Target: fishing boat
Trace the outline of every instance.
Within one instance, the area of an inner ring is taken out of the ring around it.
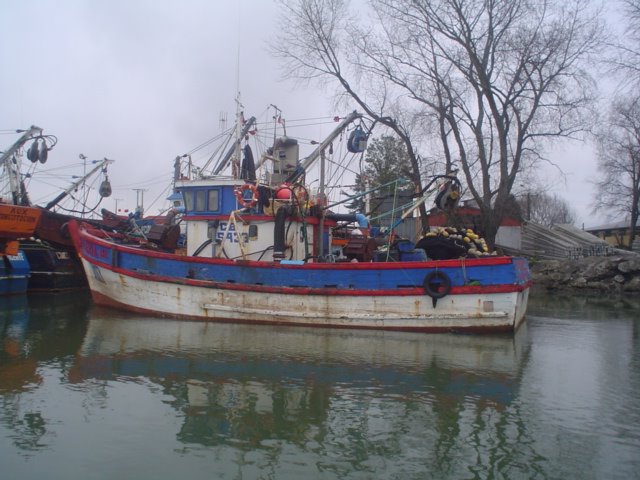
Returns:
[[[0,295],[8,295],[25,293],[31,273],[30,265],[24,253],[20,248],[20,239],[33,235],[39,221],[41,213],[38,209],[0,203]]]
[[[81,218],[78,212],[62,213],[54,211],[62,201],[80,189],[90,177],[101,171],[105,176],[99,191],[101,198],[109,195],[111,190],[106,173],[107,166],[114,161],[107,159],[94,161],[92,167],[63,190],[44,206],[33,205],[24,179],[35,177],[35,168],[47,162],[49,152],[57,142],[55,136],[45,135],[40,127],[32,126],[28,129],[17,131],[22,134],[11,146],[0,155],[0,165],[3,183],[1,193],[6,196],[6,201],[21,208],[30,207],[38,211],[39,220],[34,229],[27,235],[23,235],[20,244],[21,255],[28,263],[30,267],[28,291],[62,291],[87,287],[85,274],[66,229],[66,223],[73,218]],[[28,160],[29,168],[23,168],[23,158],[25,153]],[[87,219],[84,221],[97,223],[99,221]]]
[[[531,280],[527,260],[480,250],[454,258],[428,257],[436,232],[416,243],[408,239],[393,240],[393,230],[383,237],[373,235],[365,214],[336,212],[327,204],[322,173],[318,191],[314,192],[304,182],[305,172],[319,160],[322,167],[333,144],[361,115],[354,112],[343,119],[333,132],[304,159],[299,160],[299,144],[293,137],[278,137],[258,165],[270,162],[273,167],[257,181],[252,155],[246,149],[242,166],[229,176],[220,174],[230,164],[240,165],[238,150],[252,124],[247,120],[235,143],[208,176],[201,171],[196,178],[178,178],[174,188],[183,200],[180,209],[186,232],[186,248],[177,248],[178,225],[166,224],[142,240],[77,221],[69,221],[69,230],[84,267],[94,303],[132,311],[186,319],[321,327],[356,328],[423,332],[513,332],[524,319]],[[439,206],[457,200],[459,182],[452,173],[434,177],[403,216],[409,215],[419,204],[432,200]],[[352,129],[347,142],[349,152],[362,152],[367,146],[359,128]]]

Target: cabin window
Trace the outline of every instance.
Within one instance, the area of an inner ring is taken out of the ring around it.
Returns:
[[[220,209],[219,202],[219,190],[215,189],[213,190],[209,190],[208,193],[208,210],[214,212],[219,210]]]
[[[187,211],[192,211],[193,209],[193,192],[191,191],[181,191],[182,195],[184,199],[186,212]]]
[[[197,189],[195,190],[184,190],[180,192],[184,200],[185,210],[188,212],[215,212],[220,210],[220,189]]]
[[[195,206],[194,210],[200,212],[205,211],[206,209],[206,191],[204,190],[196,190],[195,193]]]

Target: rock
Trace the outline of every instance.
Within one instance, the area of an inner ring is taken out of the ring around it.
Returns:
[[[606,257],[590,257],[596,260],[586,262],[587,266],[583,274],[587,279],[601,279],[614,276],[617,272],[617,266],[619,259],[613,258],[609,259]]]
[[[636,276],[632,278],[624,285],[623,289],[626,291],[631,291],[640,292],[640,276]]]
[[[590,257],[574,260],[544,260],[532,262],[531,267],[532,277],[534,285],[550,290],[569,290],[573,289],[585,291],[604,292],[640,292],[640,255],[630,252],[622,252],[618,255],[606,257]]]
[[[574,279],[570,282],[570,286],[577,288],[583,288],[587,286],[587,282],[586,278],[582,277],[579,277]]]
[[[640,259],[634,259],[632,260],[626,260],[619,263],[617,267],[620,272],[624,273],[639,272],[640,270]]]

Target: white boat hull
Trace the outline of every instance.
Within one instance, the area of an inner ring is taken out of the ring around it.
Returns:
[[[442,332],[447,331],[514,331],[524,318],[529,289],[508,292],[449,295],[436,301],[426,295],[378,295],[336,296],[263,292],[182,284],[128,276],[82,259],[94,300],[98,304],[170,317],[206,320],[289,325]]]

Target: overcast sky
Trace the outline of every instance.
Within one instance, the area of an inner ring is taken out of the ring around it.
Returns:
[[[136,195],[132,188],[145,187],[145,206],[170,182],[175,156],[186,152],[220,132],[220,112],[227,113],[229,125],[234,122],[236,93],[239,88],[247,116],[264,114],[269,104],[278,105],[287,119],[336,115],[322,95],[295,89],[292,83],[282,81],[276,62],[268,55],[266,41],[273,35],[277,10],[271,0],[188,0],[184,2],[157,0],[140,1],[118,0],[101,1],[89,0],[0,0],[0,26],[4,39],[0,46],[2,73],[0,77],[0,131],[36,125],[59,138],[59,144],[50,152],[47,167],[79,163],[78,154],[83,153],[90,159],[106,158],[117,160],[109,169],[114,196],[103,205],[113,210],[116,197],[134,208]],[[7,148],[18,136],[0,135],[1,149]],[[317,129],[319,136],[331,130],[330,126]],[[148,185],[155,178],[157,185]]]
[[[332,109],[330,92],[304,90],[283,79],[276,60],[269,56],[266,43],[275,34],[278,6],[270,0],[187,0],[180,2],[161,0],[0,0],[0,28],[4,35],[0,47],[0,131],[28,127],[33,124],[58,137],[59,143],[50,153],[48,167],[80,163],[79,154],[84,153],[90,159],[110,158],[117,161],[109,169],[114,195],[102,205],[114,211],[116,197],[129,208],[135,207],[135,188],[145,188],[145,205],[149,205],[169,184],[173,159],[219,133],[219,115],[225,111],[231,123],[235,110],[235,96],[239,88],[247,116],[264,114],[269,104],[277,105],[288,119],[312,118],[347,114]],[[558,172],[550,168],[548,177],[555,180],[555,190],[570,203],[587,227],[602,221],[590,214],[588,204],[594,192],[587,180],[595,175],[595,159],[590,149],[574,144],[558,150],[551,158],[564,169],[567,182],[558,180]],[[7,147],[18,137],[5,134],[0,136],[0,150]],[[334,127],[329,124],[312,133],[320,139]],[[156,202],[147,212],[154,215],[164,204]]]

